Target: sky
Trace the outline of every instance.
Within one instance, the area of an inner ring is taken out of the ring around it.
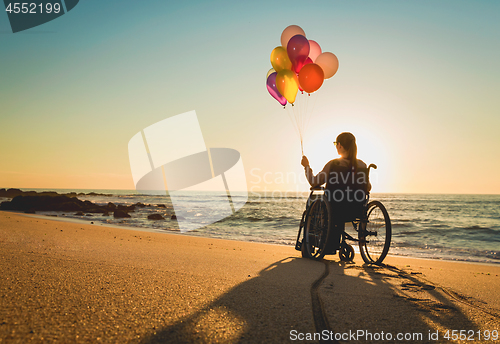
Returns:
[[[314,172],[319,172],[328,161],[338,157],[333,142],[339,133],[350,130],[357,138],[359,159],[379,166],[371,176],[374,192],[409,193],[447,193],[500,194],[500,134],[500,67],[500,2],[492,0],[363,1],[359,0],[271,1],[119,1],[84,0],[65,15],[35,28],[12,34],[6,12],[0,11],[0,188],[89,189],[134,189],[128,155],[128,142],[137,132],[161,120],[192,110],[196,111],[206,146],[239,150],[245,170],[248,189],[253,191],[308,190],[302,174],[300,141],[289,117],[290,111],[299,111],[309,120],[304,139],[304,153],[309,159]],[[300,95],[297,106],[284,108],[268,94],[266,83],[271,51],[280,44],[281,33],[288,25],[298,25],[326,51],[334,53],[339,59],[339,71],[310,97]]]

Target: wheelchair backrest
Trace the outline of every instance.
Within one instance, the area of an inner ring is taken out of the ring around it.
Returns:
[[[341,166],[337,163],[332,163],[331,165],[325,190],[325,194],[332,205],[335,212],[345,218],[346,222],[362,216],[364,207],[368,198],[368,193],[369,177],[368,168],[356,168]]]

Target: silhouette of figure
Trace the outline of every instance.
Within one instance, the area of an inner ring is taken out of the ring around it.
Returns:
[[[341,234],[344,230],[345,226],[345,222],[349,222],[360,215],[367,197],[367,193],[371,190],[371,186],[368,180],[367,165],[361,160],[357,159],[357,149],[356,140],[353,133],[345,132],[338,135],[334,144],[341,158],[330,160],[318,174],[314,176],[307,157],[303,156],[301,162],[305,169],[305,174],[309,184],[313,187],[319,186],[326,183],[325,194],[330,203],[333,214],[333,237],[328,240],[326,254],[335,254],[339,247]]]
[[[345,132],[338,135],[334,144],[336,147],[338,154],[342,157],[330,161],[326,164],[321,172],[314,176],[313,172],[309,165],[309,161],[307,157],[303,155],[301,162],[305,169],[306,178],[311,186],[317,186],[326,183],[333,165],[345,167],[354,167],[354,169],[361,168],[365,168],[368,166],[361,160],[357,159],[357,149],[356,140],[353,134],[348,132]],[[372,188],[370,185],[368,191]]]

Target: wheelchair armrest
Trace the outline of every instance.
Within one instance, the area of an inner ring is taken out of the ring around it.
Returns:
[[[324,190],[324,187],[319,185],[315,186],[314,186],[310,188],[311,191],[318,190]]]

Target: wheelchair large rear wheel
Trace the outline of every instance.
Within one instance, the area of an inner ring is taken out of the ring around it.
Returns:
[[[319,260],[323,258],[326,252],[325,251],[326,245],[328,241],[329,229],[331,222],[331,215],[330,206],[325,197],[320,197],[311,203],[309,210],[306,216],[304,230],[304,238],[302,244],[302,256],[308,258]]]
[[[361,221],[358,234],[360,253],[365,263],[372,264],[381,264],[389,250],[391,239],[392,229],[390,219],[386,209],[380,201],[373,201],[368,204],[367,211],[367,221]]]

